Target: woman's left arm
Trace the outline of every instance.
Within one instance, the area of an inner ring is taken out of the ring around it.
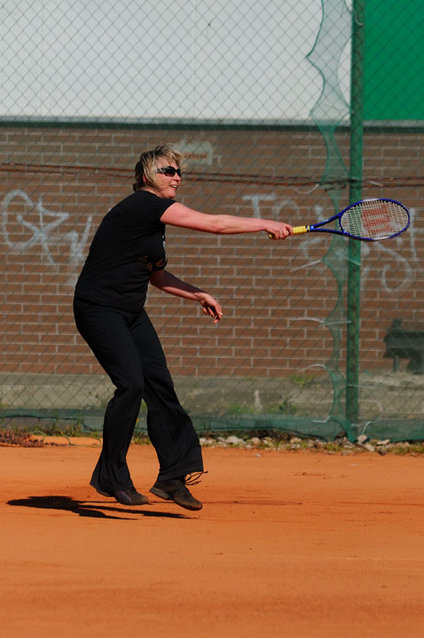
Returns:
[[[150,283],[159,289],[169,294],[199,302],[201,304],[204,314],[213,318],[215,324],[222,318],[223,314],[222,309],[219,303],[213,296],[198,288],[181,280],[166,269],[162,270],[153,271],[150,276]]]

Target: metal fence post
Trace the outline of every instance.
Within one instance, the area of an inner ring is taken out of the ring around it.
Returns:
[[[352,13],[352,44],[351,77],[350,161],[350,188],[349,193],[350,203],[360,200],[362,195],[362,163],[363,141],[363,70],[364,48],[364,16],[365,0],[353,0]],[[346,366],[346,418],[351,422],[357,422],[359,413],[359,354],[360,332],[360,288],[361,266],[361,245],[359,241],[349,240],[348,255],[347,325]]]

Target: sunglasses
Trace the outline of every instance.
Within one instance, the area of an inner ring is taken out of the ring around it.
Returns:
[[[182,174],[182,173],[180,168],[175,168],[172,166],[168,166],[161,168],[157,168],[157,173],[160,173],[165,175],[169,177],[174,177],[176,173],[180,178]]]

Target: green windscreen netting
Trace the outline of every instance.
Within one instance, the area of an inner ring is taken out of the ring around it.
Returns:
[[[0,107],[1,162],[2,366],[0,373],[0,414],[3,425],[79,424],[88,429],[101,429],[102,414],[114,389],[75,330],[72,314],[73,289],[96,227],[109,208],[132,191],[133,168],[140,152],[162,143],[173,143],[185,156],[186,169],[178,200],[200,211],[280,219],[297,226],[324,220],[357,199],[383,196],[402,202],[410,210],[411,226],[405,234],[385,242],[353,242],[339,236],[315,233],[273,243],[264,235],[215,236],[173,228],[166,230],[170,271],[218,296],[225,313],[219,327],[208,323],[196,306],[152,289],[146,306],[161,338],[181,401],[190,413],[198,431],[283,431],[331,439],[340,435],[400,439],[424,439],[424,326],[421,258],[422,230],[424,114],[421,83],[423,4],[416,0],[403,7],[393,1],[291,0],[284,2],[170,2],[73,2],[20,0],[1,6],[2,45],[0,72],[4,98]],[[139,429],[146,429],[146,407],[140,412]]]

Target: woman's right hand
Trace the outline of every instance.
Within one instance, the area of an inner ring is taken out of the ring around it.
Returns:
[[[269,238],[273,240],[284,240],[289,236],[293,234],[292,226],[283,222],[279,222],[272,220],[264,220],[266,226],[265,230],[267,233]]]

